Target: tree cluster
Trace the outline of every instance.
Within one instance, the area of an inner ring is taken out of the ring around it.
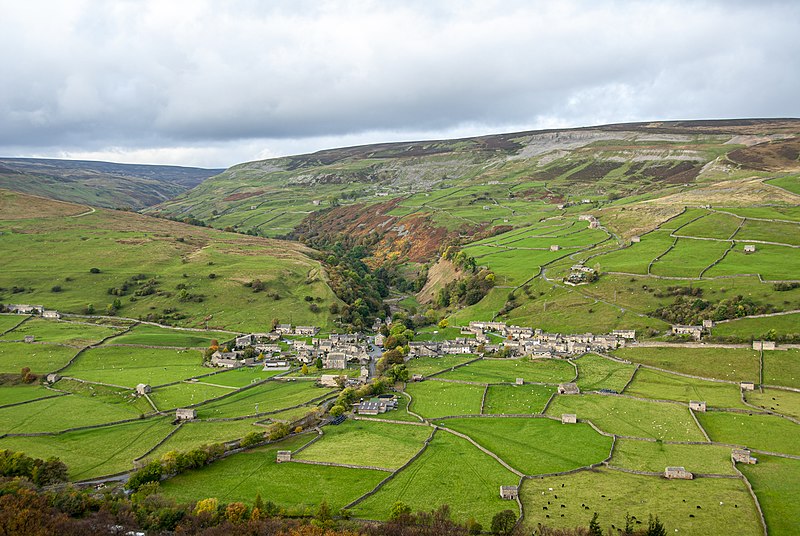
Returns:
[[[25,477],[38,486],[46,486],[67,480],[67,467],[59,458],[51,457],[45,460],[31,457],[23,453],[4,449],[0,453],[0,477]]]
[[[717,321],[773,312],[774,306],[758,304],[750,298],[739,295],[721,300],[716,304],[698,297],[687,295],[679,295],[672,304],[656,309],[653,315],[673,324],[700,324],[704,320],[712,320]]]

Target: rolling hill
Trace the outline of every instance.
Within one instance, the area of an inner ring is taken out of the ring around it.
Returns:
[[[119,307],[112,313],[120,316],[149,319],[182,326],[223,328],[237,330],[265,330],[273,318],[301,324],[330,325],[329,305],[339,303],[328,285],[326,272],[314,257],[314,251],[298,243],[252,237],[203,228],[127,212],[93,208],[0,189],[0,247],[4,253],[3,268],[0,272],[0,303],[40,304],[63,312],[81,314],[91,305],[97,314],[103,314],[118,300]],[[250,284],[254,279],[262,282],[257,293]]]
[[[110,208],[124,207],[138,209],[165,201],[199,184],[204,180],[223,171],[216,169],[154,165],[122,164],[93,161],[24,158],[0,158],[0,187],[59,200]]]

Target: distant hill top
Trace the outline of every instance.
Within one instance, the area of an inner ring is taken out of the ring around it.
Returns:
[[[198,185],[206,179],[224,170],[173,166],[134,164],[124,164],[96,161],[26,158],[0,158],[0,187],[60,200],[113,208],[121,207],[139,209],[168,200]]]

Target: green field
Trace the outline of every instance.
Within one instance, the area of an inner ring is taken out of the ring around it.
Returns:
[[[746,405],[741,401],[741,392],[739,386],[735,384],[712,382],[685,377],[645,368],[641,368],[637,373],[633,381],[624,394],[647,398],[679,401],[687,403],[693,400],[706,402],[709,408],[736,408],[747,409]]]
[[[165,316],[167,321],[190,327],[204,327],[206,318],[210,327],[262,332],[273,317],[292,319],[294,323],[328,326],[330,322],[329,304],[339,302],[327,284],[319,262],[309,258],[312,250],[293,242],[279,242],[152,218],[128,212],[102,210],[77,218],[69,215],[87,211],[85,207],[61,204],[41,207],[34,219],[21,210],[29,198],[21,194],[4,191],[0,195],[0,245],[5,253],[0,288],[22,287],[26,291],[12,296],[15,303],[41,304],[68,313],[83,313],[89,303],[102,315],[117,296],[122,304],[118,315],[135,318],[151,314]],[[109,289],[122,287],[140,273],[145,278],[127,288],[121,296],[108,294]],[[255,293],[242,284],[255,279],[263,280],[268,292]],[[312,312],[304,299],[305,294],[321,298],[318,312]],[[12,300],[9,290],[0,292],[0,304]],[[274,300],[268,293],[278,294],[280,300]],[[100,273],[90,273],[90,268],[97,268]],[[44,204],[35,199],[33,204]]]
[[[420,374],[425,376],[448,369],[470,360],[475,359],[473,356],[461,356],[450,355],[439,357],[423,357],[413,358],[405,363],[410,373],[415,374]]]
[[[757,465],[738,464],[738,467],[748,480],[753,488],[764,514],[770,535],[779,536],[791,536],[797,534],[797,521],[800,517],[800,502],[791,499],[800,495],[800,461],[791,459],[763,455],[759,455]]]
[[[766,182],[785,189],[790,191],[796,194],[800,195],[800,181],[796,175],[772,179]]]
[[[729,242],[697,240],[683,238],[678,240],[673,249],[652,265],[651,274],[670,277],[699,277],[703,270],[720,258],[731,247]]]
[[[46,374],[62,367],[78,352],[75,348],[60,345],[48,344],[2,343],[0,347],[0,372],[7,373],[19,373],[23,367],[27,367],[37,374]]]
[[[240,501],[251,504],[259,493],[267,500],[292,511],[304,512],[306,508],[315,509],[324,499],[333,511],[337,511],[348,503],[370,490],[388,474],[382,471],[319,466],[296,463],[276,463],[277,450],[293,450],[309,441],[313,436],[305,434],[269,446],[237,454],[200,469],[189,471],[162,483],[161,490],[164,495],[183,502],[195,501],[199,498],[214,497],[223,502]]]
[[[150,394],[150,398],[159,410],[163,411],[200,403],[206,400],[216,398],[232,391],[232,389],[224,388],[205,384],[198,382],[189,383],[184,382],[154,389]]]
[[[255,425],[256,418],[241,420],[218,422],[197,421],[185,422],[177,432],[148,456],[148,459],[158,458],[170,451],[187,451],[206,444],[230,441],[240,439],[251,431],[263,432],[267,429],[266,425]]]
[[[758,390],[745,392],[747,402],[754,405],[785,415],[800,419],[800,393],[793,391],[789,391],[777,389],[764,389],[762,393]]]
[[[569,382],[575,377],[575,371],[572,365],[564,360],[552,359],[526,359],[509,359],[505,360],[483,359],[440,375],[439,378],[445,379],[469,381],[483,383],[514,383],[517,378],[522,378],[527,382],[552,383]]]
[[[411,395],[413,399],[410,409],[424,417],[431,418],[454,415],[475,414],[480,414],[480,406],[484,391],[484,386],[442,382],[431,380],[407,385],[406,392]]]
[[[600,435],[587,424],[563,424],[558,421],[546,418],[487,418],[454,419],[443,421],[438,424],[465,434],[482,446],[497,455],[511,466],[527,475],[533,475],[566,471],[600,462],[607,458],[610,452],[612,441],[610,437]]]
[[[0,408],[0,433],[54,432],[76,427],[107,423],[139,417],[140,412],[134,405],[121,403],[113,404],[78,395],[65,396],[41,400],[18,406]]]
[[[700,445],[672,444],[659,442],[619,439],[616,443],[610,465],[635,470],[653,472],[663,472],[667,466],[683,466],[691,473],[714,474],[735,474],[731,460],[731,448],[717,445]]]
[[[220,332],[186,331],[180,331],[143,324],[136,326],[126,333],[108,340],[105,344],[132,344],[153,346],[196,347],[209,347],[212,340],[217,340],[220,345],[234,338],[234,334]]]
[[[744,483],[738,479],[666,480],[662,478],[636,475],[602,469],[561,476],[530,480],[523,482],[521,494],[526,514],[524,526],[530,530],[540,523],[553,527],[570,528],[580,525],[586,527],[595,512],[599,514],[599,522],[604,531],[612,526],[624,527],[626,513],[636,518],[636,530],[648,527],[648,515],[657,515],[664,524],[667,534],[731,534],[757,536],[763,534],[755,507]]]
[[[749,448],[796,455],[800,455],[800,426],[786,419],[771,415],[710,412],[706,413],[698,413],[697,417],[703,427],[713,441],[745,446]]]
[[[29,455],[42,458],[57,456],[69,467],[69,478],[75,480],[86,479],[133,469],[133,459],[144,454],[173,429],[169,418],[157,418],[95,429],[78,431],[52,436],[26,437],[8,437],[0,439],[0,448],[22,451]]]
[[[630,379],[634,371],[633,366],[611,360],[595,354],[586,354],[573,362],[578,366],[579,376],[577,382],[580,389],[586,391],[604,389],[608,389],[620,392],[625,385]]]
[[[465,440],[439,430],[423,454],[377,493],[357,506],[352,513],[357,517],[382,520],[388,517],[390,507],[398,500],[411,506],[413,511],[429,511],[443,504],[448,504],[454,519],[463,522],[473,516],[486,527],[490,526],[492,516],[497,512],[507,508],[516,509],[516,504],[499,498],[499,485],[517,485],[519,478]]]
[[[198,418],[225,418],[252,415],[258,413],[269,412],[288,408],[309,402],[313,399],[332,393],[330,389],[317,388],[312,382],[304,381],[297,381],[289,382],[276,381],[263,384],[232,395],[219,401],[212,401],[197,408]]]
[[[2,313],[4,314],[0,314],[0,333],[3,333],[14,328],[15,327],[26,320],[29,317],[25,315],[9,314]]]
[[[747,220],[736,235],[736,239],[740,241],[754,240],[794,245],[800,245],[800,224],[784,222],[771,222],[756,220]]]
[[[794,334],[800,332],[800,313],[760,318],[744,318],[735,320],[730,322],[718,323],[713,329],[713,336],[729,336],[733,335],[749,339],[749,338],[760,339],[772,330],[777,334],[781,335],[788,334]]]
[[[556,391],[555,386],[531,385],[490,385],[487,392],[484,409],[484,414],[528,414],[541,413],[548,400]]]
[[[736,247],[717,265],[706,272],[703,277],[727,276],[741,274],[759,274],[766,280],[792,280],[797,278],[797,274],[800,273],[800,249],[776,245],[756,244],[756,252],[745,254],[741,243],[737,243]]]
[[[704,216],[676,230],[675,235],[682,236],[708,238],[713,238],[725,240],[730,239],[741,223],[741,219],[727,214],[711,212]]]
[[[758,382],[759,376],[759,353],[750,349],[742,348],[681,348],[659,347],[640,347],[638,348],[625,348],[614,351],[615,356],[634,362],[698,376],[735,381],[751,381]]]
[[[297,459],[397,469],[405,463],[422,448],[424,441],[430,436],[431,428],[427,426],[399,425],[395,424],[348,420],[341,425],[325,427],[323,438],[298,454]]]
[[[665,231],[655,231],[641,237],[641,242],[634,244],[627,248],[601,255],[592,260],[592,266],[597,262],[603,271],[609,271],[639,274],[647,274],[648,266],[652,260],[666,251],[675,240]]]
[[[211,369],[202,366],[202,354],[196,350],[180,350],[128,347],[100,347],[84,351],[62,374],[90,381],[94,381],[133,388],[140,383],[149,384],[154,387],[160,385],[193,377],[211,372]]]
[[[95,325],[89,325],[33,318],[0,338],[0,340],[21,341],[28,335],[33,335],[36,341],[56,343],[81,347],[97,342],[118,332],[119,331],[112,328]]]
[[[800,388],[800,349],[786,349],[788,350],[768,351],[764,351],[764,383],[768,385],[776,385],[796,388]]]
[[[61,394],[58,392],[47,389],[37,384],[20,384],[18,385],[5,385],[0,388],[0,406],[9,404],[13,404],[21,402]]]
[[[197,379],[201,383],[218,385],[232,387],[243,387],[252,383],[268,379],[286,371],[265,371],[259,366],[254,367],[243,367],[231,370],[227,370],[208,376]]]
[[[703,441],[704,437],[692,419],[688,408],[669,403],[647,402],[616,396],[590,395],[558,395],[548,409],[546,414],[559,417],[564,413],[575,413],[578,419],[589,419],[604,432],[626,436],[667,440],[690,441]]]

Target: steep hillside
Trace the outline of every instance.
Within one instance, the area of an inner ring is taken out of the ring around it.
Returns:
[[[172,166],[125,164],[90,161],[22,158],[0,158],[0,187],[60,200],[111,208],[124,207],[138,209],[168,200],[193,187],[223,170]]]
[[[380,234],[382,255],[407,255],[413,260],[427,259],[436,250],[435,243],[458,241],[529,224],[548,216],[581,210],[576,203],[595,208],[687,191],[708,183],[738,178],[779,176],[800,171],[794,150],[800,133],[800,121],[791,119],[658,122],[506,134],[454,140],[382,144],[322,151],[312,154],[239,164],[178,197],[147,210],[170,217],[200,219],[217,228],[230,228],[266,236],[301,236],[310,232],[345,232],[350,235]]]
[[[97,314],[104,314],[118,302],[113,314],[136,318],[142,317],[182,326],[205,326],[242,330],[267,330],[273,318],[298,324],[330,325],[329,305],[339,302],[329,287],[326,274],[320,263],[310,257],[314,251],[298,243],[251,237],[183,224],[127,212],[96,209],[0,189],[0,244],[4,257],[0,274],[0,303],[39,304],[65,312],[83,313],[90,304]]]

